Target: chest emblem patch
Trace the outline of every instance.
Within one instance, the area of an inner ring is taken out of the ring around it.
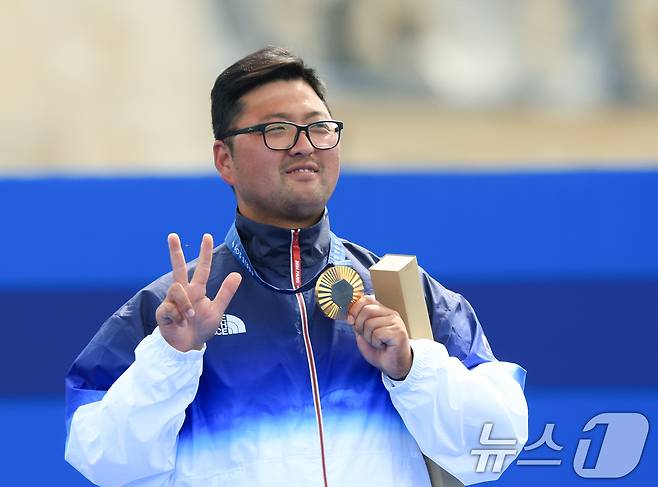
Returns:
[[[229,335],[237,334],[246,333],[246,327],[244,322],[239,318],[233,315],[228,314],[224,314],[217,329],[215,333],[216,336]]]

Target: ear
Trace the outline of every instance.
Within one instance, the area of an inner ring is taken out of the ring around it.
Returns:
[[[235,179],[234,163],[231,150],[225,142],[220,140],[215,140],[213,145],[214,161],[215,166],[222,179],[228,184],[232,186],[234,185]]]

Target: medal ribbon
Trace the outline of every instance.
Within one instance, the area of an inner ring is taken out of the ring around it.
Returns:
[[[265,287],[275,292],[286,294],[293,294],[306,291],[312,288],[317,278],[327,267],[340,265],[352,267],[351,261],[346,258],[346,250],[336,235],[330,232],[330,245],[327,265],[319,272],[308,281],[295,288],[280,288],[273,285],[264,280],[257,272],[251,263],[247,253],[242,243],[234,223],[233,222],[225,238],[225,243],[237,260],[255,280]]]

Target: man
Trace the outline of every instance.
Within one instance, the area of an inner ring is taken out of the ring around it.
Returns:
[[[187,266],[177,235],[168,236],[173,271],[146,287],[109,318],[75,362],[67,378],[67,460],[91,480],[101,485],[159,486],[164,485],[429,486],[422,452],[467,484],[497,478],[497,473],[475,473],[477,460],[470,450],[477,447],[484,423],[493,423],[495,436],[524,443],[527,438],[527,409],[522,390],[524,371],[513,364],[495,361],[470,304],[423,273],[423,282],[435,340],[410,341],[400,315],[375,301],[368,270],[378,257],[355,244],[332,235],[325,207],[339,175],[339,142],[342,123],[334,120],[325,101],[324,87],[314,72],[286,50],[268,47],[244,58],[220,74],[211,93],[215,165],[220,175],[234,190],[239,211],[224,244],[214,249],[211,235],[204,235],[198,261]],[[321,271],[334,265],[349,265],[363,278],[366,294],[352,305],[345,320],[333,320],[322,314],[312,287]]]

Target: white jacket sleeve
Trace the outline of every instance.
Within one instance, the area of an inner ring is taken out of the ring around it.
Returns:
[[[443,344],[430,340],[411,340],[414,357],[410,374],[402,381],[393,381],[383,374],[383,380],[395,407],[423,453],[466,485],[497,479],[503,472],[492,467],[494,455],[484,472],[477,473],[476,469],[480,456],[472,450],[516,450],[516,455],[505,455],[503,470],[510,464],[522,449],[528,437],[528,412],[524,392],[513,375],[522,369],[515,364],[495,361],[483,363],[469,370],[455,357],[450,357]],[[485,422],[493,424],[490,439],[516,440],[513,446],[483,445],[480,441]]]
[[[169,485],[175,465],[178,434],[185,418],[185,410],[195,397],[201,375],[204,349],[200,351],[179,352],[166,342],[156,327],[154,332],[142,340],[135,350],[135,361],[115,382],[100,401],[80,406],[73,415],[65,451],[65,459],[91,481],[101,486],[160,486]]]

